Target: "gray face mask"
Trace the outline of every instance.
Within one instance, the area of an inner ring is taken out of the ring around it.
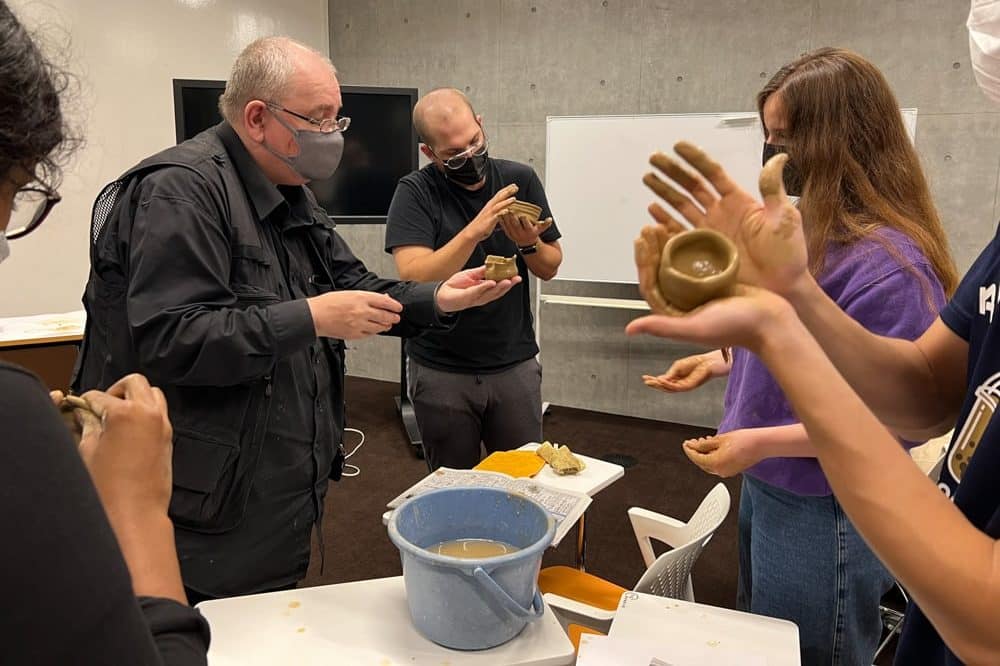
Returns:
[[[339,131],[327,133],[316,131],[294,129],[281,119],[278,114],[272,113],[276,120],[292,133],[299,150],[298,155],[286,156],[277,152],[264,143],[265,149],[287,164],[305,180],[310,181],[326,179],[332,177],[340,163],[344,147],[343,133]]]
[[[10,256],[10,251],[8,242],[6,236],[6,230],[0,230],[0,263],[1,263]]]

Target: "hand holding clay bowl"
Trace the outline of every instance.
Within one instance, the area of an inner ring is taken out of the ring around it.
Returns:
[[[534,226],[538,229],[539,233],[552,224],[552,219],[548,218],[543,221],[538,221],[542,211],[541,207],[531,203],[516,200],[506,208],[507,212],[513,215],[518,219]]]
[[[641,293],[655,314],[680,315],[726,293],[735,285],[739,269],[739,257],[735,245],[723,235],[707,228],[672,233],[662,226],[644,227],[640,238],[635,241],[635,250]]]

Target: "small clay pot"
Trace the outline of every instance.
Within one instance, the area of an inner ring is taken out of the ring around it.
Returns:
[[[666,244],[661,255],[658,279],[661,293],[668,302],[679,309],[686,311],[691,310],[723,294],[736,283],[739,266],[739,256],[735,245],[720,233],[707,229],[696,229],[683,232],[672,237]]]

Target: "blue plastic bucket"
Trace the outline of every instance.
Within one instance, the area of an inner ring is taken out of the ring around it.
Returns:
[[[388,525],[389,538],[400,550],[408,604],[415,628],[429,640],[450,648],[466,650],[486,649],[505,643],[519,634],[529,622],[542,618],[544,605],[536,583],[543,552],[550,544],[555,533],[555,521],[541,505],[521,495],[490,488],[459,487],[431,491],[408,500],[393,512]],[[466,538],[489,539],[505,542],[521,549],[512,553],[484,559],[468,559],[445,556],[430,552],[427,547],[446,541]]]

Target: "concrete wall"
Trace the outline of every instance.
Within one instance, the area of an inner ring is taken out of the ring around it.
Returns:
[[[88,238],[91,207],[102,186],[145,157],[176,143],[172,86],[172,78],[225,79],[237,54],[254,38],[275,34],[286,34],[323,51],[327,50],[326,0],[287,0],[279,4],[265,0],[161,0],[138,2],[131,0],[14,0],[8,3],[26,26],[37,32],[54,59],[76,77],[77,86],[63,107],[86,142],[67,167],[60,192],[63,198],[37,233],[12,243],[12,256],[4,263],[0,291],[0,317],[70,311],[82,308],[80,301],[89,269]]]
[[[890,80],[902,106],[920,108],[917,143],[962,272],[994,233],[1000,165],[1000,113],[977,91],[969,64],[965,20],[968,0],[414,0],[408,1],[329,0],[330,50],[345,83],[414,86],[422,91],[449,84],[466,91],[485,118],[494,154],[532,164],[544,179],[546,115],[710,112],[752,110],[754,93],[783,64],[811,48],[827,45],[851,47],[874,61]],[[542,356],[545,368],[544,397],[553,403],[702,425],[716,425],[721,413],[721,383],[688,396],[665,397],[642,386],[640,374],[660,370],[689,349],[659,340],[627,340],[621,330],[632,315],[626,312],[547,305],[542,313]],[[349,359],[352,373],[388,379],[398,377],[398,341],[378,340],[357,344]],[[393,273],[391,259],[382,252],[382,227],[343,228],[354,249],[378,270]],[[551,283],[545,292],[634,298],[634,286]],[[594,155],[594,169],[601,169],[600,155]]]

